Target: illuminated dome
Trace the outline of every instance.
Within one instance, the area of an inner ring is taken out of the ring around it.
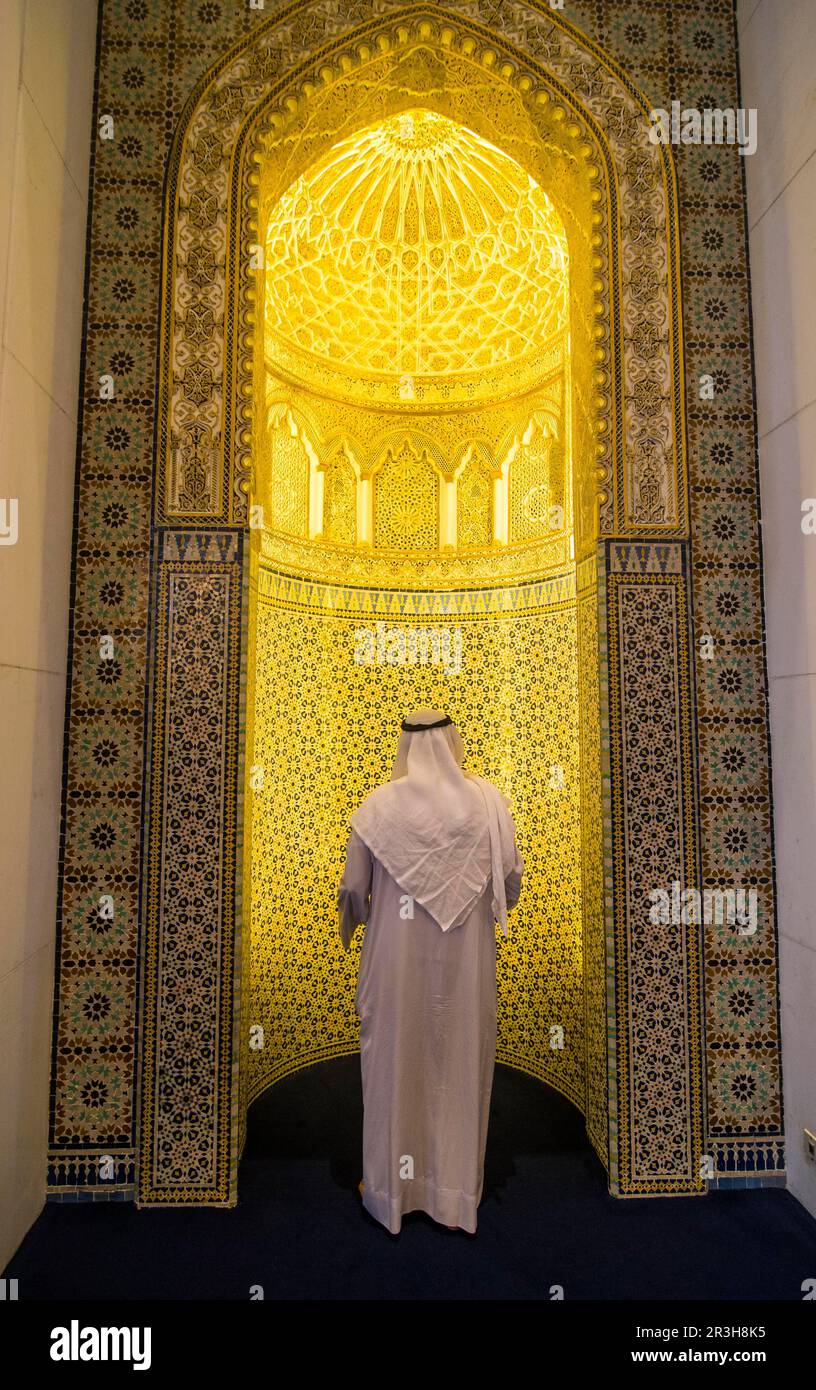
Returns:
[[[265,354],[272,372],[349,400],[414,409],[511,395],[534,387],[541,378],[547,345],[566,327],[568,312],[567,243],[560,219],[546,194],[515,161],[469,130],[431,111],[415,110],[392,117],[341,142],[294,183],[274,207],[266,234]]]

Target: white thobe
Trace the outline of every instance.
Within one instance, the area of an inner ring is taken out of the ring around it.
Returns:
[[[404,1213],[420,1209],[442,1224],[476,1232],[476,1211],[482,1196],[484,1161],[496,1049],[496,943],[491,881],[460,923],[443,932],[435,920],[417,903],[411,901],[355,831],[351,832],[339,895],[340,935],[347,950],[357,923],[366,923],[354,1004],[359,1017],[364,1114],[363,1135],[364,1207],[392,1233],[399,1233]],[[517,851],[515,865],[504,881],[509,909],[518,901],[524,864]]]

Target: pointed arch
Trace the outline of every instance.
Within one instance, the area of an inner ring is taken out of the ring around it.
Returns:
[[[583,882],[594,913],[587,937],[585,1065],[588,1131],[609,1172],[613,1192],[701,1192],[702,1088],[698,937],[694,930],[660,938],[672,988],[651,979],[649,1045],[633,1048],[632,1032],[643,997],[644,899],[657,854],[668,878],[694,884],[699,874],[688,576],[687,474],[676,179],[670,149],[649,143],[649,103],[621,69],[556,11],[528,3],[520,42],[447,6],[404,5],[358,22],[351,13],[334,13],[329,34],[321,7],[304,2],[262,22],[200,79],[185,108],[171,153],[166,179],[155,460],[154,564],[157,621],[151,635],[142,944],[139,1178],[140,1204],[233,1204],[243,1129],[239,1036],[247,1021],[240,989],[241,880],[249,820],[241,730],[248,590],[254,582],[246,530],[253,447],[266,404],[257,327],[260,163],[270,162],[265,196],[274,199],[343,134],[420,101],[497,143],[557,198],[575,273],[569,344],[576,361],[565,446],[576,463],[574,491],[582,709],[582,804],[590,808]],[[221,758],[199,784],[213,830],[195,850],[218,889],[195,908],[163,890],[170,849],[177,872],[194,831],[180,820],[166,773],[173,765],[167,733],[183,688],[185,605],[211,624],[210,642],[224,646],[219,688],[212,690],[212,744]],[[193,932],[201,974],[218,986],[203,1035],[201,1014],[195,1016],[196,1087],[163,1083],[192,1042],[179,945]],[[628,772],[644,738],[675,770],[662,803],[659,847],[649,817],[654,790]],[[637,674],[647,657],[661,665],[662,697],[644,719]],[[641,1078],[656,1065],[672,1078],[657,1118],[649,1112]],[[192,439],[207,468],[186,470],[184,450]],[[513,603],[529,602],[534,583],[514,590]],[[199,273],[205,250],[212,274]],[[211,1081],[212,1105],[200,1100]]]

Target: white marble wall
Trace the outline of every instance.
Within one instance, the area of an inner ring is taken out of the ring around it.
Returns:
[[[18,498],[18,542],[0,546],[0,709],[0,1187],[0,1269],[7,1262],[44,1202],[67,627],[88,176],[97,0],[0,0],[0,498]]]
[[[816,1215],[816,1165],[806,1161],[802,1130],[816,1131],[816,535],[802,534],[802,500],[816,497],[816,5],[813,0],[738,0],[743,106],[757,108],[757,152],[746,160],[758,405],[779,913],[784,1093],[790,1191]]]

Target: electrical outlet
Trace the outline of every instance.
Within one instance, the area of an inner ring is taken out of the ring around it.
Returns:
[[[812,1162],[816,1162],[816,1134],[807,1129],[804,1130],[805,1149],[808,1160]]]

